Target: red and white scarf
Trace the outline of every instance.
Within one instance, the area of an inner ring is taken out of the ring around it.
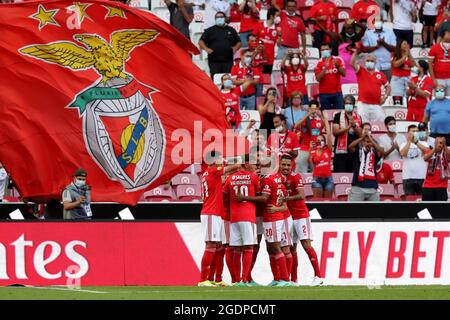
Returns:
[[[370,151],[366,152],[361,147],[360,152],[360,164],[358,177],[358,181],[363,182],[361,181],[368,180],[376,180],[375,171],[375,154],[372,148]]]
[[[428,166],[427,173],[429,175],[434,175],[436,167],[439,167],[441,178],[442,179],[447,179],[449,176],[449,160],[446,153],[443,151],[439,154],[434,154]]]
[[[348,148],[348,131],[344,133],[337,137],[336,154],[344,154],[348,153],[347,146]],[[340,114],[340,118],[339,123],[340,129],[345,128],[347,127],[349,122],[347,118],[346,114],[343,110]],[[352,111],[352,115],[354,120],[358,126],[361,126],[362,122],[360,117],[359,116],[359,115]]]

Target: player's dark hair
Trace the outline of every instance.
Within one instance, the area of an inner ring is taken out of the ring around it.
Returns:
[[[291,156],[288,154],[283,154],[280,158],[280,162],[283,160],[287,160],[291,161],[293,160],[292,156]]]

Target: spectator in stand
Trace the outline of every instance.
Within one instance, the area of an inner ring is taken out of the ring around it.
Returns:
[[[342,58],[332,56],[330,45],[325,43],[320,46],[321,57],[315,69],[315,74],[316,78],[319,83],[319,98],[322,110],[337,109],[343,109],[343,98],[341,84],[341,76],[345,76],[346,72]]]
[[[239,5],[237,1],[238,0],[229,0],[230,8],[230,13],[229,22],[232,23],[240,23],[241,19],[241,13],[239,9]]]
[[[283,114],[283,109],[277,105],[277,90],[275,87],[271,87],[266,90],[265,99],[263,104],[258,105],[258,111],[262,120],[260,126],[259,130],[268,130],[267,134],[270,134],[269,130],[274,130],[275,128],[273,120],[276,114]]]
[[[346,95],[344,99],[344,111],[335,114],[333,121],[333,134],[335,137],[334,147],[333,170],[335,172],[354,172],[354,164],[356,156],[356,152],[350,152],[348,146],[362,134],[362,128],[361,130],[362,122],[360,116],[356,113],[355,108],[356,101],[353,95]]]
[[[332,1],[326,0],[320,0],[314,4],[311,8],[310,15],[310,19],[308,19],[314,23],[313,46],[319,49],[322,43],[330,43],[334,55],[338,55],[338,51],[337,43],[334,41],[322,31],[320,27],[316,26],[319,24],[326,30],[334,32],[337,30],[338,12],[336,5]]]
[[[262,73],[267,74],[272,74],[272,72],[275,54],[275,44],[279,47],[281,46],[281,28],[279,27],[280,21],[280,15],[278,9],[274,8],[270,8],[267,12],[267,20],[258,24],[256,28],[252,32],[257,36],[260,41],[262,41],[265,49],[266,56],[266,60],[263,66]]]
[[[174,27],[189,39],[190,39],[189,29],[189,25],[192,21],[194,17],[193,10],[193,3],[186,3],[185,0],[176,0],[176,3],[171,2],[171,0],[164,0],[168,8],[170,15],[170,24]]]
[[[286,117],[281,114],[276,114],[273,119],[273,123],[275,128],[275,132],[274,132],[268,137],[267,144],[270,154],[278,157],[284,154],[287,154],[292,157],[293,161],[293,165],[295,166],[294,160],[298,155],[300,147],[297,135],[291,131],[287,130]]]
[[[262,78],[263,68],[267,61],[267,56],[263,42],[260,39],[258,42],[257,36],[249,33],[248,38],[248,47],[252,54],[252,68],[254,68],[260,76],[260,82],[256,86],[256,97],[262,96],[263,87]]]
[[[427,136],[426,131],[419,132],[417,125],[410,125],[408,128],[407,141],[400,145],[400,154],[403,160],[402,175],[404,192],[405,196],[412,195],[422,195],[422,186],[426,175],[427,165],[422,156],[430,150],[430,147],[427,141]]]
[[[309,160],[313,168],[312,177],[313,175],[312,188],[313,194],[315,198],[332,198],[334,187],[334,182],[333,182],[331,166],[332,160],[332,138],[328,124],[328,120],[325,113],[323,113],[325,135],[319,135],[315,142],[311,140],[310,152],[310,156]]]
[[[206,29],[216,25],[217,12],[218,13],[220,12],[223,13],[225,18],[230,16],[230,5],[227,1],[223,0],[204,0],[205,4],[204,25],[204,29]]]
[[[445,137],[436,137],[434,148],[428,151],[424,156],[424,161],[428,162],[427,172],[422,191],[422,201],[448,201],[448,195],[447,190],[448,186],[449,174],[450,150],[447,146]]]
[[[64,208],[63,217],[66,220],[88,220],[92,219],[92,213],[90,204],[91,202],[91,193],[90,189],[86,186],[87,173],[84,169],[79,168],[75,172],[73,176],[73,181],[67,186],[65,188],[62,194],[63,208]]]
[[[392,12],[391,10],[393,25],[394,26],[393,30],[397,38],[397,42],[401,42],[402,40],[406,40],[412,48],[413,44],[413,25],[417,20],[417,9],[415,1],[411,0],[392,0]]]
[[[300,173],[304,173],[308,172],[309,162],[309,152],[311,141],[315,142],[318,136],[321,135],[325,124],[322,113],[320,110],[319,102],[315,100],[310,100],[309,105],[308,112],[303,119],[296,123],[294,127],[294,131],[299,130],[300,134],[300,149],[299,154],[296,160],[297,168],[296,172]]]
[[[367,21],[370,17],[377,13],[379,14],[380,10],[380,8],[376,2],[371,0],[360,0],[353,5],[351,12],[350,17],[358,22],[362,21],[363,20]]]
[[[450,99],[445,97],[445,85],[439,84],[435,89],[435,99],[430,101],[427,105],[425,111],[423,122],[427,123],[430,122],[430,132],[431,137],[445,136],[446,140],[446,144],[450,146],[450,122],[449,118],[450,112]]]
[[[380,184],[394,184],[395,180],[392,168],[390,164],[386,162],[381,159],[377,166],[377,182]]]
[[[352,185],[349,195],[348,201],[378,201],[380,200],[378,188],[376,165],[384,155],[384,151],[376,142],[371,135],[363,135],[361,138],[355,141],[361,140],[362,146],[359,150],[359,155],[356,159],[356,164],[353,176]]]
[[[199,41],[199,46],[208,53],[208,64],[211,77],[214,81],[214,74],[219,73],[230,73],[233,65],[233,59],[234,53],[238,51],[242,45],[235,29],[225,24],[225,14],[219,11],[216,15],[216,25],[205,30]]]
[[[222,97],[224,101],[226,109],[225,113],[229,124],[232,129],[238,129],[241,121],[242,120],[240,110],[239,98],[241,93],[247,89],[250,84],[249,80],[245,82],[239,86],[233,86],[233,83],[229,74],[224,74],[221,78],[222,87],[221,90]]]
[[[435,30],[437,33],[437,38],[436,43],[437,43],[441,42],[444,35],[446,31],[450,31],[450,0],[448,0],[445,6],[443,1],[443,3],[440,9],[436,21],[437,19]]]
[[[232,67],[231,74],[234,85],[240,85],[250,79],[250,84],[246,90],[241,93],[240,100],[240,104],[241,110],[256,110],[256,85],[259,84],[261,75],[257,68],[252,67],[252,59],[253,55],[250,49],[242,49],[241,52],[241,61],[236,64]]]
[[[375,56],[371,55],[366,56],[365,61],[365,67],[360,66],[357,62],[358,50],[356,50],[352,57],[351,63],[357,75],[358,85],[358,113],[361,117],[363,122],[384,121],[385,117],[385,113],[382,106],[391,92],[391,88],[385,75],[381,72],[375,69],[376,61]],[[385,91],[384,95],[382,95],[381,87],[384,87]]]
[[[384,159],[389,161],[396,160],[402,160],[399,151],[399,147],[402,143],[406,142],[406,137],[402,134],[398,134],[396,131],[396,122],[395,117],[389,116],[385,118],[384,123],[386,127],[388,132],[384,134],[379,137],[378,141],[380,145],[384,151]]]
[[[286,5],[286,10],[281,11],[280,15],[281,41],[281,45],[278,50],[277,59],[282,59],[286,55],[286,51],[290,49],[299,49],[300,47],[299,39],[298,35],[301,34],[301,39],[303,54],[306,55],[306,35],[305,33],[306,29],[303,20],[301,16],[297,14],[297,4],[295,0],[287,0]]]
[[[286,56],[283,57],[281,64],[281,70],[286,76],[286,95],[291,98],[293,92],[297,91],[301,93],[304,99],[303,104],[308,104],[308,99],[307,90],[305,82],[305,74],[307,70],[308,66],[308,60],[302,52],[297,51],[288,50]]]
[[[428,74],[429,65],[425,60],[419,60],[418,65],[411,69],[411,78],[408,82],[408,90],[406,90],[408,111],[406,119],[408,121],[422,121],[423,119],[425,108],[427,104],[430,100],[432,96],[433,88],[433,82],[432,78]]]
[[[391,58],[392,54],[395,50],[396,44],[397,42],[396,37],[392,30],[383,25],[383,20],[377,19],[374,24],[374,29],[367,30],[362,40],[362,46],[361,51],[366,53],[370,53],[376,57],[376,67],[379,71],[383,72],[389,81],[390,81],[392,75],[391,62]]]
[[[245,49],[248,45],[247,41],[248,35],[252,33],[256,28],[259,22],[259,11],[256,4],[255,0],[245,0],[240,4],[239,8],[241,13],[241,18],[240,31],[239,35],[243,46]]]
[[[446,88],[446,95],[450,97],[450,34],[450,30],[444,32],[444,34],[440,43],[433,45],[429,52],[429,56],[430,74],[434,81],[435,87],[439,84],[443,84]]]
[[[287,125],[287,126],[289,130],[293,130],[294,128],[294,124],[300,121],[300,120],[304,118],[307,113],[307,112],[304,107],[305,104],[304,99],[301,92],[297,91],[294,91],[291,96],[290,101],[290,107],[286,108],[284,113],[286,117]],[[306,106],[307,108],[307,104],[306,102]]]
[[[436,25],[436,20],[438,12],[439,7],[441,3],[441,0],[421,0],[419,12],[422,12],[422,20],[423,25],[422,34],[422,39],[423,41],[422,48],[431,47],[434,41],[435,35],[434,29]]]
[[[391,83],[393,100],[395,105],[403,105],[403,96],[405,96],[408,87],[408,83],[411,73],[411,68],[417,64],[411,54],[409,44],[405,39],[401,41],[397,42],[396,50],[392,59],[392,74]]]

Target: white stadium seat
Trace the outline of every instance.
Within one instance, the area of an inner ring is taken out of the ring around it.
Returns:
[[[199,22],[204,22],[205,14],[205,10],[194,10],[194,21],[198,23]]]
[[[232,22],[234,23],[229,23],[229,26],[235,29],[237,33],[238,32],[239,34],[240,27],[240,23],[238,22]]]
[[[217,73],[219,74],[214,74],[214,83],[217,85],[215,86],[220,86],[221,84],[221,77],[225,74],[223,73]]]
[[[415,34],[421,34],[423,29],[423,24],[419,22],[418,23],[414,23],[413,26],[413,30]]]
[[[425,48],[426,49],[418,48],[411,48],[411,54],[414,59],[427,59],[428,55],[429,49]]]
[[[167,8],[166,4],[165,4],[164,0],[151,0],[151,8],[152,12],[155,8]],[[148,2],[146,0],[144,1]]]
[[[317,81],[314,73],[312,72],[307,71],[305,77],[306,81],[305,82],[306,85],[313,83],[318,83],[318,81]]]
[[[306,50],[306,57],[309,59],[318,59],[320,58],[319,51],[317,48],[309,47],[307,47]]]
[[[406,119],[407,112],[407,108],[395,106],[383,106],[386,116],[392,116],[398,120],[402,120]]]
[[[148,0],[132,0],[129,2],[129,6],[141,9],[148,10],[150,9]]]
[[[152,10],[152,14],[153,13],[163,20],[168,23],[170,23],[170,14],[168,9],[166,8],[156,8]]]

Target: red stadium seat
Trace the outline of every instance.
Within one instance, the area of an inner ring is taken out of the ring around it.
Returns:
[[[10,196],[4,196],[3,198],[3,202],[21,202],[21,201],[18,197]]]
[[[349,194],[351,189],[351,184],[340,184],[335,186],[335,195],[338,200],[347,200]]]
[[[311,99],[316,99],[317,101],[319,94],[319,84],[317,83],[314,83],[306,85],[307,89],[308,95],[310,98]]]
[[[166,189],[164,187],[160,186],[144,193],[143,197],[145,201],[155,202],[164,201],[168,201],[175,200],[176,198],[173,189],[170,187]]]
[[[200,185],[179,185],[175,187],[176,193],[178,200],[183,201],[200,201],[201,199],[201,194]]]
[[[390,184],[380,184],[378,188],[378,190],[380,194],[380,200],[383,201],[387,200],[391,200],[391,201],[395,199],[395,192],[394,185]]]
[[[305,20],[306,20],[310,17],[309,16],[311,9],[310,7],[302,7],[304,8],[300,8],[300,10],[301,14],[304,19]]]
[[[352,181],[353,177],[353,173],[333,173],[332,176],[333,176],[333,180],[335,185],[342,184],[350,184]]]
[[[339,21],[344,22],[345,22],[345,20],[349,19],[351,15],[351,8],[347,7],[342,7],[338,9],[338,17]]]
[[[393,172],[402,172],[403,162],[402,160],[394,160],[390,162],[390,164],[392,168]]]
[[[396,185],[396,190],[397,198],[404,200],[405,200],[405,197],[403,184],[400,184]]]
[[[394,183],[396,186],[404,184],[403,183],[403,181],[402,172],[394,172]]]
[[[335,114],[339,113],[340,112],[344,110],[338,109],[330,109],[328,110],[323,110],[323,112],[326,112],[328,119],[328,120],[332,122],[334,118]]]
[[[181,173],[183,174],[179,174],[172,178],[172,184],[173,186],[182,185],[196,185],[200,183],[199,178],[197,175],[191,174],[185,174]]]
[[[407,195],[409,196],[405,196],[405,200],[408,201],[421,201],[422,197],[421,195]]]
[[[314,197],[313,194],[312,188],[310,184],[306,184],[305,186],[304,184],[305,198],[306,200],[310,200]]]
[[[372,122],[371,125],[371,131],[374,133],[387,133],[387,130],[385,126],[384,122]]]

